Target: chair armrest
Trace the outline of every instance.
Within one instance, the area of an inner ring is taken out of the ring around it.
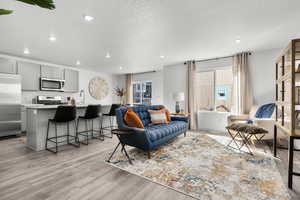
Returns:
[[[189,122],[189,117],[185,116],[171,116],[171,121],[183,121],[187,123]]]
[[[249,120],[249,115],[230,115],[229,117],[228,115],[228,119],[235,121],[236,120]]]
[[[273,133],[274,128],[275,120],[271,118],[254,118],[253,121],[254,124],[262,128],[266,129],[269,133]]]
[[[269,118],[254,118],[252,121],[255,123],[253,124],[262,125],[274,125],[275,121],[275,119]]]
[[[249,115],[243,114],[245,115],[231,115],[227,117],[228,125],[230,125],[236,121],[244,121],[249,120]]]

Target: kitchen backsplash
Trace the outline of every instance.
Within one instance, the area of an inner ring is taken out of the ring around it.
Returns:
[[[48,96],[59,96],[63,97],[63,101],[67,101],[67,97],[70,97],[75,98],[76,102],[79,103],[83,103],[83,99],[84,98],[80,97],[79,93],[71,93],[57,92],[53,92],[39,91],[35,92],[23,91],[22,94],[22,104],[30,104],[34,103],[34,99],[39,95]],[[87,102],[86,102],[84,103],[89,103]]]

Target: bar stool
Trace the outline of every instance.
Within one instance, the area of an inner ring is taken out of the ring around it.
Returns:
[[[79,147],[79,142],[78,137],[75,131],[76,129],[76,107],[74,106],[58,106],[54,118],[48,120],[47,133],[46,140],[45,149],[53,153],[57,153],[58,151],[58,144],[67,142],[67,144],[72,145],[76,147]],[[66,124],[67,126],[67,134],[58,136],[57,129],[57,125],[60,124]],[[53,137],[49,137],[49,133],[50,125],[54,123],[55,129],[55,136]],[[75,122],[73,123],[74,127],[74,135],[70,135],[70,130],[69,123],[71,122]],[[53,149],[49,148],[48,147],[48,142],[56,143],[55,144],[55,152]],[[61,141],[57,140],[60,138],[64,138],[66,136],[67,140]],[[70,143],[70,138],[71,136],[71,140],[75,140],[75,143]]]
[[[91,133],[92,140],[94,138],[104,141],[104,137],[102,134],[102,129],[99,130],[99,135],[98,137],[94,136],[94,132],[96,132],[96,130],[94,128],[94,119],[96,119],[100,117],[99,115],[101,106],[99,105],[88,105],[87,110],[86,108],[85,115],[83,116],[79,116],[77,120],[77,126],[76,131],[78,136],[79,135],[84,136],[86,139],[86,143],[82,142],[83,144],[87,145],[89,144],[89,140],[90,134],[88,133]],[[79,132],[78,129],[80,121],[84,121],[85,123],[85,130]],[[88,125],[91,121],[91,129],[88,128]]]
[[[109,112],[110,113],[102,114],[101,123],[101,128],[102,130],[106,130],[110,132],[110,136],[104,135],[106,137],[112,138],[113,134],[112,136],[111,130],[114,129],[114,119],[116,115],[116,114],[115,110],[121,106],[120,104],[112,104]],[[103,127],[103,121],[104,117],[109,117],[110,125],[108,126]]]

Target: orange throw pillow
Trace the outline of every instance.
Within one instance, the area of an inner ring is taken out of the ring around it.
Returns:
[[[144,128],[144,126],[140,118],[132,109],[128,109],[125,115],[124,120],[128,126],[133,127],[140,128]]]
[[[165,109],[166,117],[168,122],[171,122],[171,115],[169,110]]]

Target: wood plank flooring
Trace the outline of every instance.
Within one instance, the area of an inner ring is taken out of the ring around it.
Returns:
[[[92,140],[91,144],[87,146],[83,145],[78,149],[71,146],[65,146],[63,151],[56,155],[46,151],[39,152],[35,152],[27,148],[25,144],[26,137],[20,137],[0,140],[0,200],[83,200],[87,199],[92,200],[120,200],[145,200],[189,200],[193,198],[180,193],[137,176],[111,166],[103,162],[109,155],[107,154],[114,146],[117,142],[116,138],[112,139],[107,139],[103,142],[96,140]],[[277,161],[278,168],[286,185],[287,183],[287,150],[279,150],[279,155],[281,159]],[[300,177],[295,177],[294,186],[294,191],[290,191],[293,200],[300,200]],[[300,153],[296,152],[296,168],[299,172],[300,160]]]

